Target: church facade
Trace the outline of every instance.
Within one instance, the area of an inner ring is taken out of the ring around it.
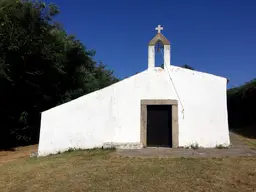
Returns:
[[[148,48],[148,69],[142,72],[121,81],[105,88],[80,97],[72,101],[42,112],[38,155],[43,156],[65,151],[72,148],[86,149],[100,147],[134,148],[153,147],[188,147],[194,145],[201,147],[213,148],[219,145],[228,146],[230,143],[229,135],[226,92],[227,82],[226,78],[210,74],[187,69],[171,65],[171,44],[161,32],[162,28],[159,26],[155,29],[159,31],[154,38],[150,41]],[[163,46],[164,68],[155,67],[155,45],[160,42]]]

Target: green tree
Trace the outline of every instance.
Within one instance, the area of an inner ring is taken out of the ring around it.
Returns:
[[[1,139],[0,148],[16,145],[34,143],[38,141],[40,122],[40,113],[43,111],[65,102],[72,100],[80,96],[112,84],[119,80],[113,76],[113,71],[107,69],[102,62],[98,63],[92,59],[96,51],[87,48],[78,40],[73,36],[66,33],[59,23],[55,22],[54,18],[59,12],[58,6],[51,4],[47,4],[41,1],[20,0],[0,0],[0,91],[1,95],[0,102],[0,115]]]
[[[241,133],[246,135],[247,136],[256,138],[256,99],[255,101],[256,95],[256,78],[240,86],[233,88],[229,89],[227,92],[228,112],[229,124],[230,128],[234,130],[240,129]]]

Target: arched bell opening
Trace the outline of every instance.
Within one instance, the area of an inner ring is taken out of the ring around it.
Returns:
[[[167,38],[162,34],[161,35],[161,30],[163,30],[163,29],[159,24],[158,27],[156,29],[158,32],[153,39],[149,42],[148,51],[148,68],[152,68],[156,67],[156,63],[157,63],[157,67],[163,67],[163,68],[170,65],[171,63],[171,45]],[[159,54],[156,54],[157,53]]]
[[[164,45],[162,41],[160,40],[158,40],[155,44],[155,67],[160,67],[164,68]]]

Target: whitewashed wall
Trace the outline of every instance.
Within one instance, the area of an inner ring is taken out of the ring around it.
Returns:
[[[177,99],[177,96],[167,72],[160,68],[149,69],[106,88],[81,97],[77,99],[51,109],[42,113],[39,147],[38,151],[40,156],[56,153],[60,151],[64,151],[70,148],[87,148],[100,147],[106,142],[124,142],[122,143],[140,142],[140,103],[141,99]],[[179,146],[185,146],[197,143],[203,147],[214,147],[218,144],[229,144],[229,138],[227,117],[226,94],[226,85],[227,81],[225,78],[172,66],[170,66],[169,71],[184,107],[184,112],[179,101]]]

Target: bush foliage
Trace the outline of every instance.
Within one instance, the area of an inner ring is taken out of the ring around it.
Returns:
[[[248,132],[251,135],[247,135],[251,137],[256,137],[256,128],[255,130],[256,124],[256,78],[248,82],[241,86],[234,88],[228,90],[227,94],[228,108],[229,124],[230,128],[235,130],[239,130],[244,133]]]
[[[53,19],[59,12],[58,6],[51,4],[47,4],[41,1],[19,0],[0,0],[0,91],[1,95],[0,102],[0,124],[1,130],[0,147],[3,148],[18,145],[34,143],[38,142],[40,122],[40,113],[43,111],[91,92],[112,84],[118,81],[114,76],[112,71],[107,69],[103,63],[97,63],[93,58],[95,51],[88,48],[72,35],[67,34],[63,27]]]

